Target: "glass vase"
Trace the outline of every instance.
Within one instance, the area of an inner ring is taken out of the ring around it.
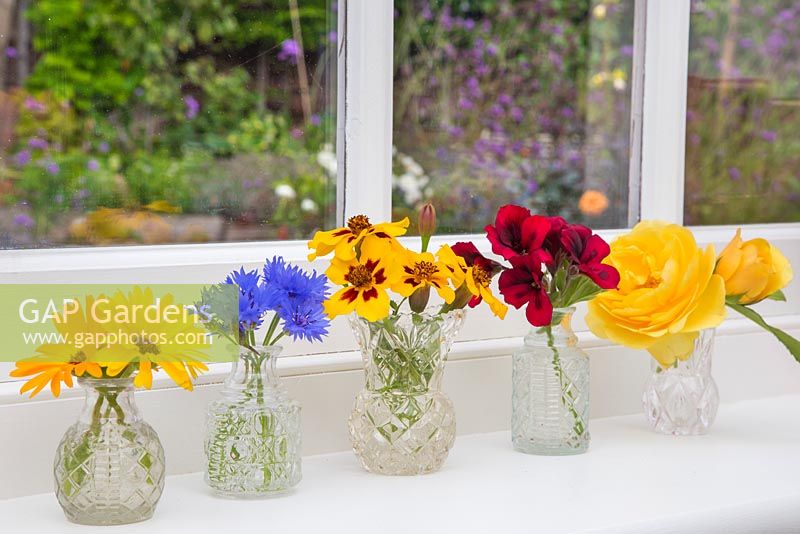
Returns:
[[[524,453],[544,455],[567,455],[584,453],[588,448],[590,440],[588,428],[589,406],[589,362],[587,354],[577,346],[577,338],[571,328],[571,319],[575,308],[554,309],[551,326],[535,328],[525,337],[524,347],[512,356],[512,442],[515,449]]]
[[[255,498],[283,494],[301,481],[301,450],[300,405],[289,397],[280,382],[275,370],[276,360],[283,347],[270,346],[251,349],[243,347],[223,387],[220,399],[210,403],[207,413],[205,447],[206,458],[205,481],[220,496],[239,498]]]
[[[719,404],[719,394],[717,386],[711,374],[711,364],[713,352],[715,329],[707,329],[699,332],[691,355],[684,361],[677,360],[673,366],[665,367],[652,359],[652,372],[645,385],[643,396],[643,404],[646,417],[654,430],[661,433],[675,435],[698,435],[705,434],[715,419]]]
[[[441,382],[448,351],[465,317],[465,310],[455,310],[445,314],[427,313],[407,313],[393,314],[383,321],[369,322],[353,314],[349,319],[362,354],[365,368],[365,387],[357,396],[349,421],[349,429],[354,452],[365,469],[374,473],[389,475],[414,475],[432,472],[440,468],[446,458],[455,438],[455,413],[451,401],[441,390]]]
[[[116,525],[138,522],[151,518],[164,488],[165,463],[163,448],[155,431],[141,417],[134,398],[133,378],[110,378],[98,379],[81,377],[77,381],[85,390],[85,403],[78,421],[67,430],[57,449],[54,472],[56,496],[67,518],[72,522],[87,525]]]

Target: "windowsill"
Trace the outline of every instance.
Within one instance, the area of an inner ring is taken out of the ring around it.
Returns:
[[[710,435],[699,437],[668,437],[651,432],[641,415],[592,420],[592,446],[586,455],[567,457],[536,457],[513,452],[507,432],[459,437],[442,471],[422,477],[384,477],[364,472],[351,452],[308,457],[304,463],[304,481],[291,495],[253,502],[213,498],[199,474],[168,477],[164,496],[152,521],[113,529],[121,534],[190,532],[194,534],[225,532],[232,527],[291,532],[384,532],[528,532],[569,533],[590,531],[612,533],[668,532],[673,533],[794,532],[800,521],[800,466],[795,457],[800,435],[796,414],[800,408],[800,395],[723,405]],[[15,533],[84,532],[89,529],[68,524],[51,493],[1,502],[0,511],[6,531]]]

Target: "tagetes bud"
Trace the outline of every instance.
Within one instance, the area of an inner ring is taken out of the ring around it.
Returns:
[[[417,289],[409,298],[409,305],[412,311],[418,313],[422,313],[426,309],[430,295],[430,286],[425,286]]]
[[[761,301],[787,285],[792,279],[792,269],[787,259],[779,250],[764,239],[759,238],[743,241],[741,237],[741,229],[738,229],[735,236],[722,252],[719,257],[715,270],[725,281],[726,296],[739,296],[739,304],[751,304]]]
[[[422,206],[419,215],[418,228],[421,236],[426,237],[432,236],[435,233],[437,225],[436,211],[432,203],[429,202]]]
[[[449,309],[463,309],[472,299],[474,297],[472,293],[465,282],[455,291],[455,298],[453,302],[449,305]]]

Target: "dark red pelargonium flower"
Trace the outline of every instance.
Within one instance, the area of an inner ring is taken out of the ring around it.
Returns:
[[[492,245],[492,251],[508,260],[515,256],[523,254],[540,249],[550,230],[550,223],[547,217],[532,215],[529,210],[523,207],[514,205],[505,205],[499,209],[496,218],[495,225],[487,225],[485,229],[488,238]]]
[[[563,249],[578,266],[581,272],[585,274],[603,289],[615,289],[620,281],[619,272],[613,267],[602,263],[603,259],[609,255],[610,247],[600,236],[593,234],[591,229],[581,225],[573,224],[568,224],[561,231],[560,241]]]
[[[513,268],[504,271],[499,277],[499,289],[504,298],[505,302],[518,309],[526,305],[526,317],[529,323],[535,326],[547,326],[551,324],[553,311],[553,307],[542,280],[544,263],[541,254],[533,253],[513,257],[509,260]]]

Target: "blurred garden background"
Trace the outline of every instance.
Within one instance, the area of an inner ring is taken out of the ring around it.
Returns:
[[[335,143],[336,34],[337,3],[332,0],[0,0],[0,248],[304,239],[318,229],[335,225],[336,166]],[[514,202],[603,228],[624,227],[638,215],[628,210],[634,0],[395,0],[393,209],[395,217],[409,215],[429,199],[437,205],[442,232],[479,232],[502,203]],[[694,224],[800,221],[800,4],[791,0],[692,0],[686,151],[686,223]]]

